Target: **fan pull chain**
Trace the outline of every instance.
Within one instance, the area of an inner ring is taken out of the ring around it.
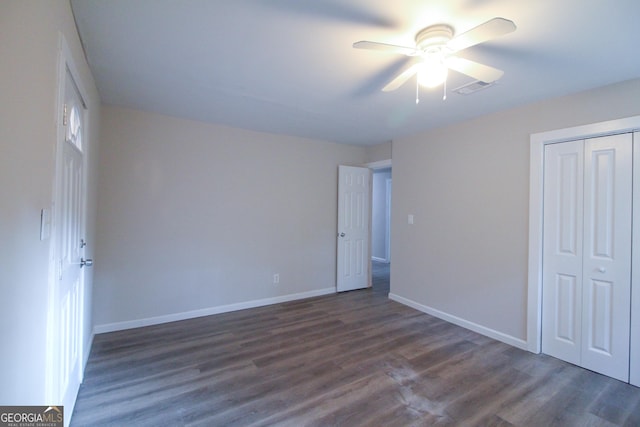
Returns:
[[[447,79],[446,76],[444,81],[443,88],[443,100],[444,102],[447,98],[446,92],[447,88]]]
[[[418,79],[416,76],[416,105],[419,104],[419,86]]]

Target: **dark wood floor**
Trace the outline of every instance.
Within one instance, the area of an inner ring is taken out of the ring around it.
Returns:
[[[390,288],[390,264],[382,262],[372,261],[371,265],[372,269],[372,287],[375,292],[383,293],[384,295],[388,295]]]
[[[583,426],[640,425],[640,389],[543,355],[533,355],[398,304],[375,288],[369,289],[96,336],[72,420],[74,426],[196,426],[265,426],[272,425],[351,426],[468,425],[491,426]]]

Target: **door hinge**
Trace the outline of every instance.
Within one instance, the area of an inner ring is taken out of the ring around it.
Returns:
[[[68,107],[66,103],[63,106],[63,118],[62,122],[63,126],[66,126],[67,124],[67,119]]]

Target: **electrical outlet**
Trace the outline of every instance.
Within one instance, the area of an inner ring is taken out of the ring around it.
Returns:
[[[273,282],[274,284],[278,284],[280,280],[279,273],[278,275],[277,273],[273,275]]]

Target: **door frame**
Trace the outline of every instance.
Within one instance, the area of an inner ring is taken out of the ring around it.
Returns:
[[[391,246],[390,241],[391,233],[390,234],[391,227],[391,211],[392,189],[392,178],[387,178],[385,184],[385,191],[386,189],[385,198],[385,254],[386,262],[389,263],[391,262]]]
[[[392,168],[392,158],[384,160],[366,163],[361,165],[361,167],[366,167],[371,170],[369,188],[370,189],[369,200],[371,200],[373,188],[372,182],[373,178],[373,171],[388,168]],[[371,261],[372,229],[372,210],[370,207],[368,214],[369,214],[368,249],[368,288],[372,287]],[[391,259],[391,247],[389,242],[389,249],[388,258]],[[337,289],[337,273],[336,276],[336,293]],[[389,228],[389,238],[391,233],[390,226]],[[336,270],[337,272],[337,265]]]
[[[386,248],[386,258],[387,262],[391,262],[391,246],[390,242],[391,234],[391,224],[390,220],[392,207],[389,203],[385,227],[387,243]],[[373,171],[392,168],[392,159],[386,159],[388,160],[383,160],[364,164],[364,167],[368,167],[372,171],[371,178],[373,181]],[[372,236],[372,230],[371,226],[372,222],[372,209],[370,209],[370,225],[369,238],[370,252],[371,254]],[[373,186],[371,183],[371,193],[373,190]],[[385,183],[385,187],[389,184]],[[388,194],[384,197],[388,198]],[[369,264],[372,263],[370,259]],[[370,283],[372,280],[370,277]],[[372,286],[372,283],[369,284]]]
[[[389,195],[389,182],[393,178],[388,178],[385,183],[385,192],[386,190],[385,199],[386,197],[385,204],[389,203],[384,208],[388,211],[384,214],[386,215],[385,222],[385,230],[387,242],[385,250],[386,250],[386,261],[390,263],[391,257],[391,247],[390,242],[391,228],[391,224],[390,220],[391,216],[391,201]],[[384,169],[392,169],[392,159],[388,159],[386,160],[378,161],[364,164],[364,166],[372,170],[372,180],[373,178],[373,172]],[[373,192],[373,185],[371,185],[372,189]]]
[[[70,73],[85,107],[82,112],[84,127],[83,131],[84,137],[82,154],[83,170],[81,188],[82,197],[81,216],[81,235],[86,236],[87,202],[87,190],[89,146],[89,137],[90,133],[87,106],[87,92],[84,85],[68,44],[63,34],[59,32],[58,43],[57,85],[57,93],[54,122],[56,131],[55,150],[55,162],[53,177],[51,236],[49,244],[49,278],[48,282],[46,368],[45,391],[45,401],[57,405],[63,397],[58,395],[60,378],[58,374],[56,365],[58,346],[53,342],[57,336],[56,327],[58,323],[56,317],[59,310],[58,291],[57,293],[59,269],[57,258],[58,252],[57,246],[60,235],[59,221],[57,217],[61,194],[60,181],[62,166],[63,147],[65,143],[65,134],[66,130],[63,124],[66,78],[67,71]],[[85,271],[81,268],[80,279],[80,296],[81,312],[79,318],[79,358],[81,366],[79,372],[79,383],[83,381],[84,364],[88,355],[84,340],[85,320]]]
[[[527,309],[527,349],[534,353],[541,353],[542,311],[542,267],[543,197],[544,145],[623,133],[631,133],[640,130],[640,115],[620,119],[532,134],[530,138],[530,183],[529,206],[529,243]],[[632,251],[632,275],[631,279],[632,303],[631,336],[640,336],[640,275],[640,251]],[[633,146],[633,178],[634,182],[632,200],[634,210],[640,208],[640,171],[640,138],[634,137]],[[631,384],[640,385],[640,361],[634,364],[633,360],[640,360],[640,344],[634,346],[632,342],[631,355]],[[633,221],[632,238],[634,243],[640,243],[640,221]]]

